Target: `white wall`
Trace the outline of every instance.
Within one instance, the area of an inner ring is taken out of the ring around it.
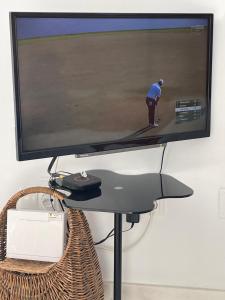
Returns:
[[[225,120],[224,116],[225,108],[224,86],[225,71],[224,67],[225,49],[225,8],[222,0],[182,0],[137,1],[125,0],[104,1],[100,0],[79,0],[75,1],[67,0],[32,0],[3,0],[0,4],[0,95],[1,102],[0,117],[0,134],[1,140],[0,153],[1,187],[0,192],[1,206],[5,203],[11,194],[15,193],[19,188],[42,184],[46,185],[47,174],[46,169],[49,163],[49,159],[24,162],[17,162],[15,157],[14,116],[9,25],[8,11],[22,11],[111,12],[215,12],[213,77],[212,104],[212,134],[210,138],[170,143],[166,151],[164,169],[165,173],[173,175],[194,189],[194,196],[186,199],[171,199],[161,202],[160,211],[152,215],[150,226],[142,239],[137,243],[139,236],[143,234],[148,223],[148,215],[142,216],[142,222],[131,232],[125,235],[124,245],[136,244],[124,253],[124,281],[128,282],[145,283],[192,287],[200,287],[225,289],[225,219],[218,218],[218,195],[220,187],[225,187]],[[155,171],[159,169],[161,154],[161,149],[148,150],[103,156],[76,160],[72,157],[60,158],[60,168],[76,171],[82,169],[104,168],[122,172],[140,172]],[[101,238],[112,227],[113,217],[109,214],[87,213],[95,239]],[[98,250],[105,280],[112,280],[113,270],[112,252],[105,250]],[[109,240],[108,247],[113,246]]]

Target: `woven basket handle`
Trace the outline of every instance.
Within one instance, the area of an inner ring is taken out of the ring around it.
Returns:
[[[29,187],[31,188],[27,188],[18,192],[11,197],[5,207],[7,209],[15,207],[18,200],[22,197],[30,194],[37,193],[42,193],[47,194],[61,201],[65,198],[65,195],[55,190],[53,190],[47,187]]]

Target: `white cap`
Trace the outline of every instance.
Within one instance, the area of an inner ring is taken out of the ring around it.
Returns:
[[[164,82],[164,80],[162,79],[160,79],[159,82],[162,86]]]

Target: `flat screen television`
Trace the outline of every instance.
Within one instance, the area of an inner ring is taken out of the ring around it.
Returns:
[[[14,75],[18,160],[24,160],[71,154],[85,155],[99,152],[116,151],[181,140],[210,136],[210,109],[213,19],[213,14],[166,14],[52,13],[14,12],[10,14],[11,23]]]

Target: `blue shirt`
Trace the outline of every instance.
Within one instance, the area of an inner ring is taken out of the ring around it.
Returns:
[[[150,98],[157,100],[156,99],[156,98],[161,96],[161,88],[158,82],[154,83],[153,83],[147,93],[147,97]]]

